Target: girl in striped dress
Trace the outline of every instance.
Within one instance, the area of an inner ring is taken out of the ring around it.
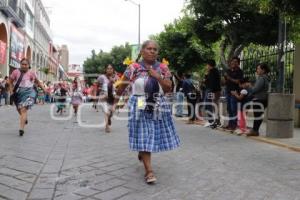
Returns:
[[[116,92],[118,97],[130,83],[132,87],[132,94],[128,102],[129,112],[128,128],[129,132],[129,145],[131,150],[139,152],[138,155],[138,159],[143,162],[145,170],[145,181],[148,183],[152,183],[157,182],[151,164],[151,153],[153,153],[172,150],[178,147],[180,142],[177,134],[175,128],[171,113],[171,106],[167,103],[163,93],[167,93],[171,92],[172,83],[170,79],[171,75],[167,65],[160,63],[156,60],[158,55],[158,46],[156,42],[151,40],[149,40],[143,43],[140,54],[143,60],[139,63],[134,63],[127,68],[122,78],[122,84],[120,84]]]

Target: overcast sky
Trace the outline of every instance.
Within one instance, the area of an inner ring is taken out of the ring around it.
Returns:
[[[112,46],[124,44],[128,42],[132,44],[138,44],[138,6],[124,0],[43,0],[44,5],[49,11],[49,15],[51,23],[51,27],[53,34],[54,43],[59,44],[67,44],[70,52],[70,64],[82,64],[85,59],[91,55],[91,50],[95,49],[97,53],[101,49],[105,51],[110,51]],[[149,35],[158,33],[164,30],[164,24],[172,23],[174,19],[179,17],[183,8],[185,0],[133,0],[141,5],[141,41],[147,40]]]

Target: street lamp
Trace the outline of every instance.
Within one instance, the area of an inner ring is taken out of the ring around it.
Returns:
[[[135,2],[136,1],[130,0],[124,0],[127,1],[137,6],[138,6],[138,49],[140,49],[140,25],[141,11],[141,5],[140,4]]]

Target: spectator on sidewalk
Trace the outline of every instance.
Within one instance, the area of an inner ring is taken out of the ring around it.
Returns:
[[[5,105],[9,105],[9,82],[8,84],[9,77],[7,76],[5,76],[3,83],[4,86],[3,97],[5,100]]]
[[[6,77],[1,81],[0,82],[0,107],[2,104],[2,99],[4,99],[4,104],[7,105],[9,104],[9,89],[8,80],[8,76],[4,76]]]
[[[246,135],[249,136],[259,136],[259,129],[263,120],[263,117],[264,111],[267,107],[268,103],[268,95],[270,78],[269,78],[268,74],[270,71],[268,65],[264,63],[262,63],[257,65],[256,70],[257,78],[255,84],[251,89],[251,90],[253,97],[253,102],[254,118],[253,127],[251,131]]]
[[[205,109],[207,113],[208,121],[208,123],[204,126],[208,127],[215,128],[220,125],[219,112],[219,102],[221,90],[221,82],[220,73],[218,69],[216,68],[216,64],[215,60],[208,60],[206,65],[207,73],[205,81],[205,103],[208,105],[205,105]]]
[[[246,78],[245,78],[241,80],[239,85],[241,89],[242,90],[238,93],[237,91],[231,91],[231,94],[236,97],[236,98],[238,101],[238,124],[239,130],[238,128],[235,132],[235,134],[240,135],[245,134],[248,132],[247,127],[246,113],[247,107],[247,103],[251,102],[252,98],[252,95],[249,86],[250,83],[248,79]]]
[[[158,53],[158,44],[150,39],[142,44],[140,55],[142,56],[142,62],[131,64],[126,70],[122,79],[122,84],[118,86],[115,104],[116,105],[121,95],[131,81],[132,87],[132,95],[131,95],[128,103],[129,111],[129,122],[128,126],[129,130],[129,144],[131,150],[139,152],[138,159],[144,163],[145,172],[145,181],[150,184],[156,182],[156,178],[153,171],[151,161],[151,154],[157,152],[172,150],[178,147],[180,142],[176,132],[174,122],[172,118],[170,105],[167,103],[163,93],[171,92],[171,73],[166,65],[157,61]]]
[[[193,83],[192,76],[191,74],[186,74],[183,83],[183,92],[185,95],[187,99],[188,107],[188,115],[189,119],[187,123],[189,124],[193,124],[195,122],[196,116],[196,112],[195,112],[198,95],[198,92],[196,88]]]
[[[28,59],[24,58],[23,58],[20,63],[21,65],[20,69],[15,69],[10,76],[9,81],[10,91],[11,93],[18,112],[20,116],[20,124],[19,135],[23,137],[25,125],[26,124],[28,123],[27,112],[33,105],[34,103],[34,99],[36,95],[34,90],[33,87],[35,83],[40,87],[42,88],[45,93],[47,91],[46,90],[43,84],[37,79],[37,74],[30,70],[30,64]]]
[[[228,126],[224,128],[231,131],[233,131],[236,129],[237,125],[237,101],[236,97],[231,94],[231,91],[235,91],[240,92],[239,83],[243,78],[243,72],[240,68],[240,59],[237,57],[233,57],[230,62],[230,68],[225,72],[224,76],[226,83],[226,91],[227,109],[229,117],[229,121]]]

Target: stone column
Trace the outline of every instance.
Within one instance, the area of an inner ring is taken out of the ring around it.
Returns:
[[[267,128],[266,135],[267,137],[278,138],[289,138],[293,137],[294,125],[294,118],[295,102],[295,98],[294,94],[271,93],[270,93],[269,96],[267,115]]]
[[[295,95],[296,103],[299,104],[300,104],[300,44],[296,44],[295,52],[294,59],[295,57],[294,71],[293,88],[293,92]],[[296,109],[295,112],[295,126],[300,127],[300,109]]]

